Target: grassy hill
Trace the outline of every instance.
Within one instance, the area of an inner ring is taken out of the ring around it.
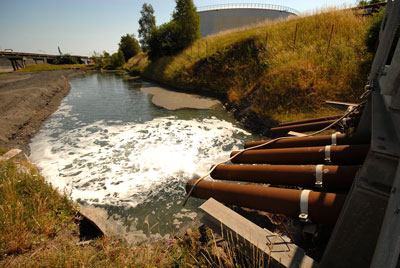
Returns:
[[[259,118],[275,121],[288,121],[307,117],[332,113],[329,109],[323,107],[323,102],[328,99],[357,102],[365,84],[372,56],[367,52],[364,41],[369,19],[354,15],[352,11],[340,11],[331,9],[312,16],[294,17],[278,22],[267,22],[253,28],[222,33],[198,40],[185,50],[173,57],[165,57],[151,63],[143,53],[129,60],[125,67],[129,71],[139,73],[145,77],[179,89],[215,94],[227,100],[229,106],[242,110],[250,111]]]

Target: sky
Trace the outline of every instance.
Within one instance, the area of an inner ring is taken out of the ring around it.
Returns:
[[[94,51],[100,52],[106,51],[112,53],[117,51],[120,38],[127,33],[136,35],[139,27],[140,11],[144,2],[152,5],[155,11],[156,22],[157,26],[169,21],[175,6],[175,0],[149,0],[145,1],[133,0],[0,0],[0,50],[11,49],[22,52],[58,54],[58,45],[63,53],[86,56],[92,56]],[[300,12],[311,12],[319,9],[333,6],[338,7],[347,7],[356,5],[357,0],[308,0],[304,1],[294,0],[279,1],[272,0],[194,0],[194,4],[198,7],[218,4],[237,3],[257,3],[281,5],[296,9]]]

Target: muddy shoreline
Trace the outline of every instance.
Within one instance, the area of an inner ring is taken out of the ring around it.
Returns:
[[[70,77],[85,73],[81,70],[60,70],[58,71],[53,71],[29,73],[10,73],[0,75],[0,148],[6,150],[17,148],[23,150],[28,156],[30,153],[29,144],[30,140],[39,129],[44,121],[57,110],[63,98],[68,95],[71,88],[68,79]]]
[[[248,95],[244,98],[237,104],[230,102],[226,96],[222,94],[218,94],[208,89],[203,88],[199,90],[195,90],[191,88],[181,88],[172,86],[167,83],[163,81],[155,80],[151,78],[143,76],[139,76],[133,79],[139,82],[155,83],[160,86],[169,91],[174,92],[197,95],[202,97],[214,99],[218,100],[223,106],[226,111],[232,115],[237,122],[246,130],[254,134],[264,136],[269,136],[269,128],[275,127],[279,125],[279,122],[266,117],[262,117],[251,109],[251,104],[254,100],[257,92],[252,92],[254,93]]]

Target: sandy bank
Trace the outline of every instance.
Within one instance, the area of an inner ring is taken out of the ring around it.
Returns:
[[[152,102],[156,105],[163,108],[170,110],[175,110],[184,108],[201,109],[210,109],[214,106],[220,104],[218,100],[198,95],[178,92],[167,90],[154,84],[150,83],[146,83],[142,86],[141,91],[153,95]]]
[[[38,131],[42,123],[59,107],[61,100],[70,92],[70,85],[67,79],[74,75],[84,72],[80,70],[61,70],[60,71],[29,73],[12,73],[0,75],[0,148],[6,149],[17,148],[21,149],[29,154],[29,142],[31,137]]]

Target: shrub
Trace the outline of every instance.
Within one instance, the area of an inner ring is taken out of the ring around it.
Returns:
[[[119,50],[121,50],[123,54],[122,54],[124,57],[124,61],[127,61],[132,57],[136,55],[140,52],[140,47],[138,42],[134,36],[135,35],[126,34],[126,35],[121,37],[121,40],[119,44]]]
[[[199,29],[200,27],[200,20],[193,3],[192,0],[176,0],[176,7],[173,15],[173,19],[169,22],[164,24],[157,28],[153,28],[148,43],[150,51],[149,52],[149,59],[154,61],[164,56],[174,55],[190,45],[197,39],[200,37]]]
[[[112,54],[111,59],[111,66],[109,66],[113,69],[115,69],[122,66],[124,63],[125,65],[125,60],[124,55],[121,49],[119,49],[117,53]]]
[[[68,54],[66,54],[62,55],[59,59],[58,57],[54,62],[56,64],[79,64],[79,62],[77,58],[72,56]]]

